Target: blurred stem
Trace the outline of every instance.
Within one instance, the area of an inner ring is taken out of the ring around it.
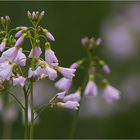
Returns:
[[[11,139],[12,127],[12,122],[5,122],[4,124],[4,128],[3,132],[2,139]]]
[[[25,104],[25,108],[24,112],[25,116],[25,134],[24,138],[27,139],[28,139],[28,97],[25,87],[23,88],[24,92]]]
[[[72,123],[70,134],[70,139],[73,139],[74,138],[77,127],[79,115],[80,110],[80,106],[79,108],[74,115],[74,117]],[[88,80],[88,73],[86,72],[83,82],[82,86],[81,87],[81,99],[79,103],[81,107],[82,99],[84,91],[85,88]]]

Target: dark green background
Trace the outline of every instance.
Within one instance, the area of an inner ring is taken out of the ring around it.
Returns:
[[[60,64],[64,66],[69,66],[73,62],[85,55],[82,49],[80,42],[81,37],[86,36],[92,36],[96,37],[100,36],[100,28],[101,24],[104,19],[111,11],[112,2],[63,2],[49,2],[45,1],[19,2],[18,1],[12,2],[4,2],[0,1],[0,16],[5,15],[10,15],[12,22],[12,27],[23,25],[29,25],[29,22],[27,18],[26,13],[28,10],[33,11],[42,11],[42,10],[46,11],[46,18],[42,21],[42,25],[48,29],[55,36],[56,40],[52,45],[60,61]],[[88,119],[79,119],[78,124],[77,130],[75,138],[140,138],[140,105],[137,104],[126,111],[118,112],[111,116],[104,118],[92,117]],[[73,116],[70,111],[62,110],[48,110],[41,114],[41,119],[40,124],[35,127],[35,138],[69,138],[70,129]],[[114,61],[109,59],[109,56],[105,56],[102,52],[106,50],[103,48],[99,53],[102,57],[106,59],[111,66],[112,70],[112,76],[109,77],[112,83],[117,85],[117,86],[121,83],[121,79],[126,72],[126,68],[128,67],[128,64],[134,64],[133,62],[129,62],[126,64],[120,64]],[[24,129],[21,123],[21,117],[19,120],[13,124],[12,138],[24,138]],[[0,136],[2,136],[3,124],[1,120],[0,125]],[[119,7],[121,4],[124,5],[127,3],[117,3],[116,1],[115,7]],[[138,65],[137,67],[133,67],[132,71],[139,68]],[[135,62],[135,66],[140,62]]]

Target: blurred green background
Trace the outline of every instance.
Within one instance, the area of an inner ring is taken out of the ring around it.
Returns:
[[[126,5],[131,5],[131,2],[99,2],[86,2],[82,1],[76,2],[72,1],[66,2],[52,1],[26,1],[4,2],[0,1],[0,16],[7,15],[11,16],[12,23],[11,27],[14,27],[22,25],[29,26],[30,24],[28,20],[26,15],[27,11],[40,11],[44,10],[47,14],[41,24],[49,30],[55,37],[56,41],[52,45],[53,49],[56,53],[61,65],[67,67],[72,63],[81,58],[85,55],[80,42],[81,37],[87,36],[92,37],[101,37],[101,27],[104,21],[110,14],[113,10],[117,10],[122,6],[122,10]],[[78,120],[77,129],[75,134],[75,138],[140,138],[140,120],[139,122],[140,114],[140,100],[129,107],[129,100],[126,104],[125,97],[120,100],[118,104],[118,109],[111,114],[104,117],[92,114],[88,117],[80,117]],[[53,109],[55,110],[48,109],[41,114],[41,115],[39,124],[35,126],[35,138],[69,138],[71,126],[72,121],[74,116],[72,112],[68,110],[61,110]],[[121,85],[123,78],[127,76],[132,73],[140,73],[140,67],[139,54],[137,54],[135,59],[131,59],[127,61],[119,61],[116,59],[111,57],[105,53],[107,51],[103,44],[98,53],[101,57],[105,59],[111,67],[112,71],[111,75],[109,78],[112,84],[121,90]],[[24,138],[24,128],[21,122],[22,120],[21,115],[17,121],[7,124],[12,126],[11,138]],[[0,135],[2,138],[3,132],[4,124],[2,120],[0,122]],[[125,105],[127,107],[124,109],[119,109],[120,108],[124,108]]]

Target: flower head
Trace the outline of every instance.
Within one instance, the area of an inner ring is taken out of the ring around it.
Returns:
[[[8,63],[10,62],[3,62],[5,63],[0,63],[0,78],[4,81],[5,80],[9,80],[12,74],[12,68],[10,64]]]
[[[13,62],[17,55],[19,50],[19,48],[15,47],[13,47],[9,49],[2,53],[1,59],[4,60],[8,59],[10,62]]]
[[[46,46],[45,55],[45,61],[49,64],[53,66],[57,66],[58,64],[58,60],[55,55],[54,51],[52,51],[50,46],[47,42],[45,45]]]
[[[115,100],[118,100],[120,97],[120,91],[113,87],[114,86],[108,85],[104,88],[103,95],[103,96],[107,103],[111,103]]]
[[[59,89],[63,91],[68,91],[72,84],[72,80],[70,79],[68,79],[64,77],[62,78],[55,83],[55,86]]]
[[[46,36],[49,40],[54,41],[55,41],[55,39],[51,33],[47,31],[46,34]]]
[[[13,80],[13,86],[20,85],[22,87],[24,87],[25,83],[25,79],[26,80],[24,77],[20,76],[16,78],[11,79]]]
[[[14,62],[22,66],[25,66],[26,64],[26,57],[24,53],[22,53],[22,48],[20,48],[16,57],[14,60]]]
[[[76,70],[77,69],[67,68],[61,67],[57,66],[56,68],[55,66],[56,70],[58,70],[65,78],[72,79],[74,77],[72,76],[76,76],[74,74]]]
[[[78,110],[79,105],[80,106],[78,102],[70,101],[68,101],[64,103],[60,102],[57,103],[57,106],[61,108],[66,108],[71,109]]]
[[[66,93],[65,91],[63,92],[61,92],[56,94],[58,99],[63,99]]]
[[[39,58],[42,53],[42,52],[41,48],[37,46],[37,47],[34,48],[35,49],[34,52],[34,56],[35,58]],[[34,49],[32,48],[29,55],[29,58],[32,58],[33,54],[33,50]]]
[[[77,91],[77,92],[70,94],[64,97],[63,100],[64,102],[71,101],[79,102],[81,98],[80,94],[81,94],[80,90]]]
[[[86,86],[84,93],[85,96],[96,96],[98,91],[97,87],[95,82],[91,80],[90,79]]]
[[[45,71],[46,69],[46,74],[47,74],[50,80],[55,80],[57,77],[57,73],[53,68],[49,67],[50,66],[46,64]]]

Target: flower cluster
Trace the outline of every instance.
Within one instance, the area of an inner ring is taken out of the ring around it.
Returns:
[[[84,76],[82,75],[83,77],[87,75],[88,78],[84,79],[83,78],[84,85],[79,86],[75,93],[70,93],[70,94],[65,96],[65,94],[69,92],[69,88],[70,89],[72,84],[72,80],[64,78],[62,78],[58,81],[55,84],[55,85],[58,89],[63,91],[57,94],[59,96],[56,98],[62,99],[64,103],[59,102],[58,105],[60,107],[76,109],[77,110],[80,104],[79,105],[82,96],[91,96],[96,97],[98,94],[98,89],[97,84],[100,79],[102,83],[103,95],[103,97],[106,101],[107,103],[111,103],[115,100],[118,100],[120,97],[120,91],[115,88],[109,84],[108,80],[105,77],[105,75],[107,75],[111,73],[109,66],[102,60],[98,57],[94,55],[93,54],[98,47],[100,46],[101,40],[100,38],[97,39],[93,38],[89,39],[88,37],[85,37],[81,39],[81,42],[84,47],[84,48],[87,53],[87,58],[80,60],[79,60],[70,66],[72,68],[76,69],[80,69],[81,67],[81,71],[84,67],[85,72],[86,72]],[[86,85],[85,83],[86,81]]]

